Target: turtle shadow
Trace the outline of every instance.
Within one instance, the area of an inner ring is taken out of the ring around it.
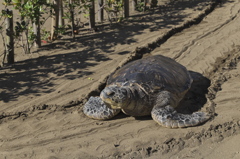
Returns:
[[[176,108],[177,112],[185,114],[190,114],[194,112],[199,111],[207,102],[206,94],[208,94],[208,89],[211,84],[211,81],[207,78],[205,77],[201,74],[197,72],[191,71],[189,71],[190,74],[193,79],[193,83],[192,83],[191,87],[182,100],[179,104],[180,105]]]
[[[134,120],[152,120],[152,119],[151,115],[143,116],[139,116],[135,117],[124,114],[121,110],[121,112],[109,120],[115,120],[131,117],[136,119]]]
[[[143,120],[141,121],[146,120],[152,120],[152,119],[151,115],[144,116],[140,116],[134,117],[124,114],[121,110],[121,112],[115,116],[111,119],[109,120],[114,120],[121,119],[129,117],[135,118],[133,119],[137,120]]]
[[[117,115],[110,119],[110,120],[114,120],[121,119],[129,117],[129,116],[125,114],[121,111],[121,112],[117,114]]]

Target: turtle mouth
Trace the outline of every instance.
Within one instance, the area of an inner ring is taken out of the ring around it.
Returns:
[[[108,94],[104,92],[101,92],[100,97],[107,107],[111,109],[122,109],[120,105],[119,107],[119,104],[114,102]]]
[[[108,108],[115,109],[122,109],[122,108],[118,106],[111,105],[107,107],[110,107]]]
[[[120,105],[119,107],[116,103],[112,103],[114,102],[110,99],[108,98],[102,98],[101,96],[101,98],[106,106],[111,109],[122,109]]]

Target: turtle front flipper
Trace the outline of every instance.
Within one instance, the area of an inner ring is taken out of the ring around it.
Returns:
[[[119,113],[120,111],[120,109],[111,109],[106,106],[100,97],[90,97],[88,101],[86,103],[83,108],[83,113],[87,116],[94,119],[103,120],[109,119],[113,117]]]
[[[166,127],[171,128],[180,128],[194,126],[198,125],[210,119],[210,115],[204,112],[195,112],[191,114],[183,114],[179,113],[171,106],[170,105],[172,98],[171,100],[171,96],[169,92],[162,92],[158,97],[157,102],[153,109],[151,113],[153,119],[159,124]]]

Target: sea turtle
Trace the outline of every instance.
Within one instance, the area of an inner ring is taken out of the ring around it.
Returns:
[[[108,78],[106,87],[102,91],[99,97],[90,97],[86,104],[84,105],[83,110],[84,114],[91,118],[102,120],[109,119],[118,114],[121,109],[123,113],[132,116],[140,116],[151,115],[154,120],[160,125],[171,128],[177,128],[194,126],[207,121],[210,117],[209,113],[199,112],[195,112],[191,114],[184,114],[178,113],[175,109],[179,103],[191,86],[192,79],[186,68],[172,59],[161,55],[154,56],[150,56],[128,63],[114,73]]]

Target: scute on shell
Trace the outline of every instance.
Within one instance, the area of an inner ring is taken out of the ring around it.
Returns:
[[[146,91],[151,92],[159,92],[159,90],[166,90],[175,94],[179,94],[184,93],[190,88],[192,82],[192,78],[191,78],[189,73],[186,68],[172,59],[161,55],[157,55],[155,56],[151,56],[144,58],[140,60],[137,60],[125,65],[110,76],[107,82],[107,85],[121,83],[126,81],[128,85],[136,83],[143,87]]]

